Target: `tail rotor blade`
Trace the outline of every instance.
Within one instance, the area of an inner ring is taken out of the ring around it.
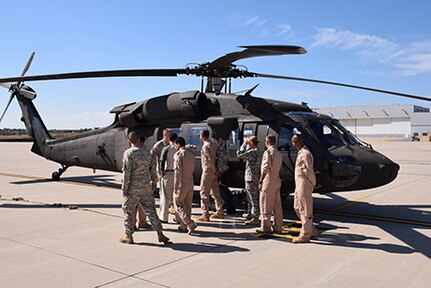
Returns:
[[[15,94],[11,94],[8,102],[5,109],[2,114],[0,118],[0,124],[2,120],[6,113],[6,112],[10,105],[13,99],[14,95]]]
[[[32,62],[35,55],[35,52],[33,51],[30,56],[29,60],[28,60],[26,65],[25,68],[24,68],[22,73],[21,76],[24,76],[28,70]]]
[[[9,90],[11,88],[12,84],[13,83],[0,83],[0,87],[1,86]]]

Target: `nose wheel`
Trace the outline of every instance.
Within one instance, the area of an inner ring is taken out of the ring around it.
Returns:
[[[66,171],[69,166],[62,165],[62,167],[58,169],[58,171],[53,172],[52,175],[52,180],[55,181],[59,181],[62,174]]]

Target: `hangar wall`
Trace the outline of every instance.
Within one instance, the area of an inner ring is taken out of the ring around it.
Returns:
[[[419,136],[425,134],[431,135],[431,114],[429,108],[422,107],[414,105],[353,105],[351,106],[343,106],[312,109],[318,113],[326,114],[334,118],[339,119],[342,124],[353,133],[359,137],[368,138],[378,137],[399,138],[410,138],[416,132]]]

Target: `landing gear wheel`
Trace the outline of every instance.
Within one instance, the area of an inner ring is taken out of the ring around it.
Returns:
[[[58,169],[59,170],[52,173],[52,180],[54,181],[58,181],[60,180],[60,176],[66,171],[69,166],[62,165],[62,167]]]
[[[52,180],[55,181],[59,181],[60,179],[60,173],[56,171],[52,173]]]

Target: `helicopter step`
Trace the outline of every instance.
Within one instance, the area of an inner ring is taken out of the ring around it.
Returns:
[[[63,165],[62,166],[62,167],[57,170],[59,171],[54,171],[52,174],[52,180],[55,181],[59,181],[62,174],[66,171],[69,166]]]

